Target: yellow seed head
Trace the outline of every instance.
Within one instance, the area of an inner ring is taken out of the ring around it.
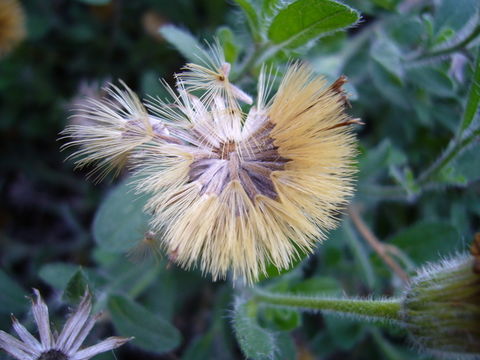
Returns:
[[[299,252],[312,252],[316,243],[324,239],[324,232],[335,227],[336,216],[352,193],[353,157],[355,153],[355,139],[348,125],[355,122],[344,113],[345,99],[340,87],[344,79],[329,86],[306,66],[296,64],[288,70],[276,95],[266,104],[264,94],[268,86],[262,77],[259,88],[259,99],[246,116],[227,98],[215,94],[209,102],[190,96],[180,80],[174,107],[162,102],[150,106],[160,117],[174,119],[171,133],[182,139],[184,143],[174,144],[156,139],[141,147],[141,153],[134,161],[142,179],[138,183],[138,189],[152,194],[146,208],[154,214],[152,224],[153,228],[164,233],[162,241],[168,253],[175,253],[174,261],[186,269],[197,265],[215,279],[224,278],[230,269],[234,279],[238,278],[250,283],[256,281],[269,262],[280,268],[288,268]]]
[[[84,156],[79,165],[93,161],[105,165],[118,167],[128,160],[136,173],[137,191],[149,194],[146,210],[152,213],[151,231],[162,235],[159,241],[172,261],[187,269],[196,266],[216,279],[225,278],[230,271],[233,279],[240,279],[250,284],[264,274],[269,263],[281,269],[288,268],[301,253],[311,253],[317,243],[325,239],[325,232],[336,226],[338,213],[342,210],[353,190],[355,139],[350,125],[359,122],[345,114],[346,97],[341,87],[346,80],[342,77],[330,85],[305,65],[294,64],[289,67],[276,94],[270,96],[271,83],[265,71],[260,76],[257,99],[254,104],[252,99],[228,80],[229,66],[218,53],[206,66],[189,64],[177,78],[176,89],[167,88],[174,102],[158,100],[147,103],[146,109],[130,91],[122,92],[117,89],[111,94],[117,102],[93,102],[88,115],[98,123],[94,126],[70,127],[65,131],[75,139],[69,143],[83,146],[76,155]],[[133,118],[142,120],[132,137],[123,138]],[[253,104],[247,113],[243,112],[237,101]]]

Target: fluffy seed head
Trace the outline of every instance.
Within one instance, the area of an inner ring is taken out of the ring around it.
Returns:
[[[335,216],[352,192],[353,156],[355,152],[354,138],[348,125],[355,122],[344,113],[344,95],[340,88],[342,79],[330,86],[305,66],[297,64],[290,67],[273,99],[265,103],[267,84],[263,75],[259,85],[259,99],[245,116],[231,99],[214,94],[212,101],[205,102],[191,95],[182,81],[177,85],[178,94],[173,105],[160,101],[149,106],[159,117],[173,120],[169,127],[172,135],[182,139],[182,144],[173,144],[157,139],[143,145],[138,157],[134,161],[142,179],[138,184],[138,189],[152,194],[146,208],[154,214],[152,227],[163,234],[162,242],[168,253],[173,253],[175,262],[186,268],[198,265],[204,272],[211,273],[214,279],[224,278],[230,269],[233,277],[243,279],[250,283],[256,280],[269,262],[280,268],[288,268],[295,257],[312,251],[316,242],[323,239],[324,231],[335,227]]]
[[[276,94],[271,96],[272,83],[266,71],[261,73],[256,102],[244,113],[238,101],[250,104],[254,101],[228,79],[230,66],[218,52],[210,60],[200,65],[188,64],[183,72],[177,76],[176,89],[166,87],[174,101],[152,100],[146,106],[148,113],[132,93],[115,92],[117,102],[122,104],[121,110],[115,103],[94,102],[89,113],[91,118],[98,121],[98,126],[67,128],[67,135],[80,138],[69,143],[83,146],[77,154],[86,156],[79,164],[97,160],[102,164],[122,165],[128,159],[137,175],[137,190],[151,195],[145,209],[153,214],[151,226],[170,259],[185,268],[198,266],[215,279],[224,278],[230,270],[232,277],[250,283],[256,281],[270,263],[281,269],[288,268],[301,254],[312,252],[316,243],[324,239],[326,231],[335,227],[336,217],[353,191],[352,178],[354,171],[355,138],[350,125],[359,122],[345,114],[346,97],[341,87],[346,80],[343,76],[330,86],[323,78],[316,76],[307,65],[291,64]],[[125,137],[126,127],[134,124],[143,124],[135,127],[135,136]],[[160,121],[157,127],[153,126],[152,119]]]
[[[108,95],[102,99],[91,98],[83,102],[79,108],[75,109],[74,120],[62,133],[64,137],[73,139],[62,148],[65,149],[72,146],[79,146],[80,150],[73,153],[71,157],[76,159],[76,165],[80,168],[90,163],[97,165],[90,175],[95,175],[96,180],[101,180],[111,171],[118,173],[125,165],[133,149],[156,135],[168,134],[161,120],[148,114],[144,106],[133,91],[123,84],[124,90],[112,85],[104,90]]]
[[[462,255],[435,265],[428,266],[413,280],[408,290],[403,305],[402,316],[409,332],[411,341],[420,348],[442,358],[455,359],[480,359],[480,274],[475,272],[475,259],[469,255]]]
[[[26,35],[24,20],[24,14],[20,4],[17,0],[0,0],[0,58],[12,50],[12,48],[24,39]]]

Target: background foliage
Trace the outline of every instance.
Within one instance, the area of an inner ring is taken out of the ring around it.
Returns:
[[[27,0],[22,2],[27,15],[28,37],[10,56],[0,60],[0,322],[0,329],[9,329],[9,313],[28,318],[28,302],[25,297],[33,286],[43,290],[59,323],[66,309],[61,300],[74,305],[87,285],[95,294],[96,310],[107,310],[107,318],[94,335],[100,337],[113,332],[137,338],[131,344],[115,352],[119,359],[184,359],[365,359],[406,359],[429,358],[415,354],[407,344],[404,333],[386,325],[379,327],[350,320],[267,307],[247,300],[248,290],[225,282],[213,283],[194,271],[186,272],[166,264],[168,259],[152,257],[135,264],[124,255],[144,236],[149,217],[141,212],[144,200],[131,194],[126,179],[94,186],[59,153],[58,133],[66,125],[73,100],[82,83],[121,79],[142,95],[165,95],[157,79],[163,77],[170,82],[185,60],[194,60],[206,40],[218,39],[232,68],[232,78],[248,91],[253,89],[262,62],[278,65],[280,74],[289,59],[301,58],[310,63],[317,72],[332,80],[344,73],[349,77],[350,113],[366,122],[360,129],[358,188],[351,212],[318,250],[289,272],[261,282],[258,286],[279,292],[363,296],[394,296],[402,293],[402,279],[389,268],[365,239],[362,222],[380,239],[380,250],[387,252],[411,276],[420,265],[466,249],[479,225],[480,160],[477,155],[479,127],[477,116],[480,72],[475,61],[480,31],[480,6],[477,0],[346,0],[342,3],[326,0],[236,0],[231,3],[220,0],[177,0],[174,7],[170,1],[70,0],[39,1]],[[114,354],[104,354],[97,359],[114,359]]]

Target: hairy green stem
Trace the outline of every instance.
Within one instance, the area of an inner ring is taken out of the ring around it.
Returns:
[[[433,178],[447,165],[469,145],[473,142],[478,135],[478,131],[473,131],[472,133],[462,139],[459,140],[455,137],[447,148],[437,160],[428,168],[424,172],[420,174],[417,181],[418,185],[422,186],[426,184]]]
[[[469,36],[468,36],[462,41],[449,47],[430,52],[425,53],[418,56],[410,60],[412,61],[421,61],[439,57],[453,53],[464,48],[477,37],[480,33],[480,25],[475,27],[475,28]]]
[[[400,318],[401,304],[399,299],[377,300],[340,298],[334,298],[319,296],[307,296],[273,293],[262,290],[256,290],[254,300],[265,304],[296,308],[305,311],[326,311],[330,313],[341,315],[349,315],[353,317],[375,321],[387,321],[400,322]]]

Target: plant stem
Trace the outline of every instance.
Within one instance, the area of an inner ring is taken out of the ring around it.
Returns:
[[[471,144],[474,139],[478,136],[478,130],[470,132],[470,134],[462,139],[454,138],[450,143],[446,150],[442,154],[433,164],[422,173],[418,177],[417,185],[422,186],[426,184],[457,156],[464,148]]]
[[[349,209],[349,213],[352,220],[358,231],[380,257],[387,266],[389,266],[392,271],[406,283],[409,279],[408,275],[388,253],[386,249],[382,243],[378,239],[368,227],[361,217],[356,207],[352,205]]]
[[[480,34],[480,25],[477,25],[470,35],[466,37],[463,41],[449,47],[430,52],[425,53],[418,56],[410,60],[412,61],[421,61],[430,59],[438,57],[449,54],[464,48]]]
[[[350,299],[346,298],[334,298],[318,296],[307,296],[273,293],[256,289],[254,300],[267,304],[287,307],[291,307],[306,311],[325,311],[340,315],[351,315],[351,316],[374,321],[389,321],[400,322],[401,303],[399,299],[381,300]]]

